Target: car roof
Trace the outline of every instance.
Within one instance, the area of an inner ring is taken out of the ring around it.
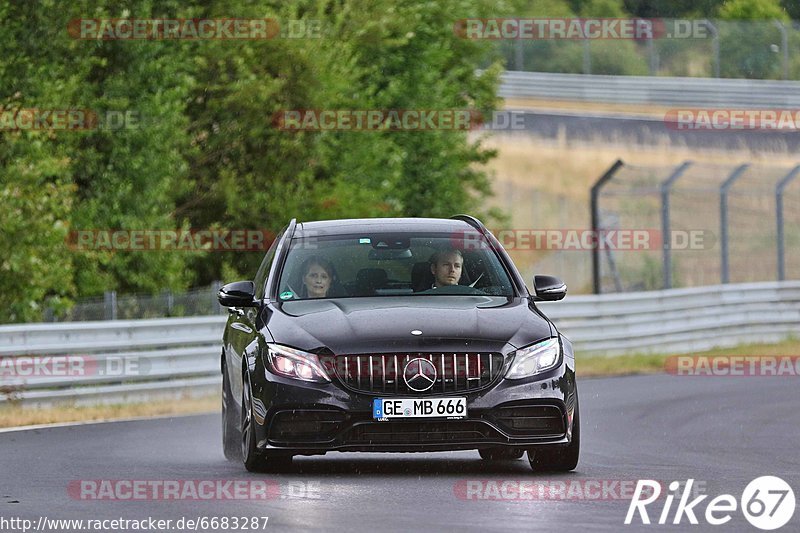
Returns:
[[[449,232],[475,229],[465,220],[432,218],[366,218],[364,219],[348,219],[317,221],[298,223],[295,232],[295,237],[302,237],[308,235],[335,235],[358,234],[369,232],[416,231],[437,232]]]

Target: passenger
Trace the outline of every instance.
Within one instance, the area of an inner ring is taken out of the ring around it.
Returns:
[[[336,281],[336,273],[332,264],[327,260],[318,256],[311,256],[302,263],[301,270],[303,273],[302,281],[301,298],[323,298],[327,296],[332,284]]]
[[[463,265],[463,257],[461,252],[456,249],[449,249],[434,253],[430,259],[431,267],[431,271],[434,276],[434,280],[432,288],[447,286],[458,285],[461,278]]]

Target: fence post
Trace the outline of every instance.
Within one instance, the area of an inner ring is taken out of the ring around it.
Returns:
[[[713,65],[714,77],[719,79],[720,75],[720,57],[719,34],[717,29],[710,20],[706,19],[701,23],[712,32]]]
[[[222,306],[218,303],[218,293],[223,285],[222,281],[216,280],[211,284],[212,314],[222,314],[223,310]]]
[[[720,213],[721,235],[721,283],[726,284],[729,282],[729,263],[728,240],[728,215],[727,202],[728,192],[735,182],[746,170],[750,164],[743,164],[736,168],[723,183],[720,188]]]
[[[583,74],[591,74],[591,64],[590,45],[590,41],[586,36],[583,40]]]
[[[666,289],[672,288],[671,242],[670,205],[670,194],[672,186],[677,180],[688,168],[693,163],[690,161],[685,161],[665,180],[660,184],[661,204],[662,237],[663,259],[663,288]]]
[[[117,296],[116,291],[105,291],[104,294],[104,300],[105,320],[117,320]]]
[[[517,71],[524,71],[524,62],[523,39],[516,39],[514,43],[515,51],[515,65]]]
[[[600,189],[609,181],[624,163],[621,159],[617,159],[612,165],[595,183],[591,188],[590,200],[591,223],[593,235],[597,240],[599,233],[599,224],[600,226],[598,207],[598,201]],[[595,246],[592,250],[593,288],[594,294],[601,294],[600,271],[600,261],[599,246]]]
[[[785,80],[789,80],[789,61],[788,38],[786,28],[782,22],[778,20],[773,20],[773,24],[778,28],[781,33],[782,62],[783,78]]]
[[[775,192],[776,198],[776,212],[777,234],[777,273],[779,282],[785,280],[785,241],[784,228],[783,205],[783,194],[785,189],[789,184],[800,172],[800,165],[794,167],[791,171],[778,182]]]
[[[648,59],[649,67],[649,72],[651,76],[657,76],[657,67],[656,63],[654,43],[652,22],[649,22],[650,30],[648,33],[647,40]]]

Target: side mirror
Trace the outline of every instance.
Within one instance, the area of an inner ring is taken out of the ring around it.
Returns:
[[[565,283],[558,278],[552,276],[542,275],[536,275],[534,278],[534,288],[536,299],[543,301],[555,301],[563,299],[566,295],[567,291],[567,287]]]
[[[254,307],[258,304],[254,301],[255,295],[255,284],[251,281],[240,281],[224,285],[218,292],[218,300],[220,304],[225,307]]]

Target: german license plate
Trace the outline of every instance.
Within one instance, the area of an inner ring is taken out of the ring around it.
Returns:
[[[425,398],[421,399],[403,398],[373,399],[373,418],[380,420],[403,418],[419,418],[438,417],[452,419],[466,418],[467,412],[467,403],[465,397],[449,397],[445,398]]]

